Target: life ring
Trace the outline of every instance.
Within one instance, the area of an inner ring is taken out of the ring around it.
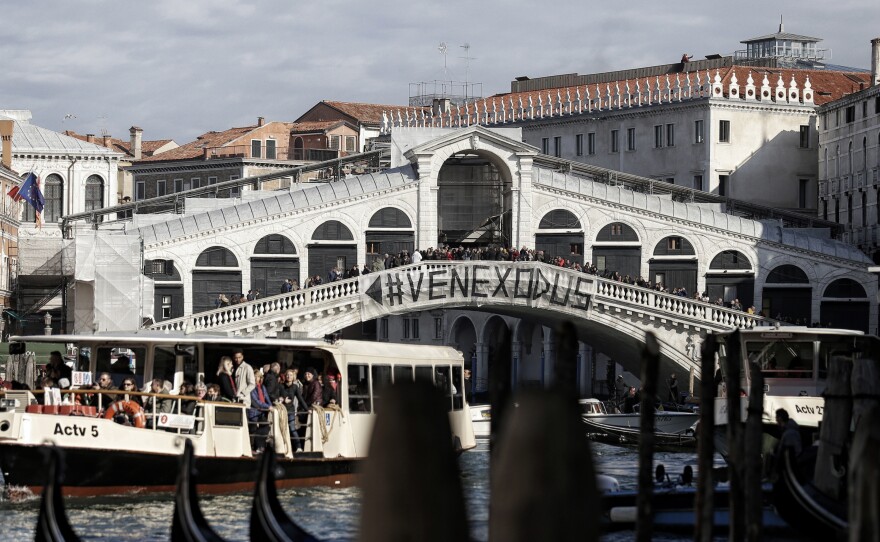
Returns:
[[[132,424],[138,428],[144,428],[146,425],[146,420],[143,408],[137,402],[129,400],[119,400],[110,404],[105,411],[103,418],[113,420],[117,414],[121,412],[127,415]]]

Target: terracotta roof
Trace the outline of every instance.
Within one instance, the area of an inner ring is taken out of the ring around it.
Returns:
[[[159,154],[142,158],[138,163],[160,161],[181,160],[198,158],[203,156],[204,152],[203,148],[220,147],[257,128],[257,124],[252,126],[232,128],[221,132],[212,131],[198,136],[196,140]]]
[[[393,110],[402,109],[408,106],[359,103],[332,101],[323,100],[323,103],[353,118],[362,123],[381,124],[383,112],[389,112]]]
[[[163,146],[173,141],[170,139],[147,141],[142,141],[142,154],[147,157]],[[126,141],[115,138],[110,138],[110,147],[111,149],[131,155],[130,146],[130,140]],[[65,130],[64,134],[82,141],[88,141],[87,136],[79,134],[70,130]],[[92,143],[103,146],[103,138],[99,136],[95,136]]]
[[[291,125],[291,133],[311,133],[327,131],[344,124],[354,129],[356,128],[349,123],[342,120],[330,120],[326,121],[316,121],[296,122]]]
[[[736,73],[742,96],[750,70],[755,86],[760,89],[765,72],[771,87],[775,88],[781,72],[784,85],[788,88],[793,74],[801,92],[808,76],[814,93],[814,104],[820,105],[840,98],[845,95],[859,90],[860,82],[869,85],[870,74],[863,72],[847,72],[824,70],[806,70],[737,66],[729,66],[718,70],[726,97],[731,76]],[[555,105],[558,95],[564,103],[568,101],[567,93],[570,93],[572,102],[576,101],[576,91],[580,90],[581,100],[586,100],[585,85],[579,85],[531,91],[498,94],[476,102],[481,115],[485,104],[490,115],[493,111],[493,102],[500,114],[502,99],[508,112],[511,98],[515,108],[519,109],[519,100],[522,99],[523,107],[528,109],[530,96],[536,109],[540,99],[547,108],[548,94]],[[597,100],[597,87],[601,96],[605,96],[607,83],[613,97],[619,88],[621,94],[626,93],[627,82],[632,95],[636,93],[637,82],[643,94],[647,88],[654,89],[657,81],[657,77],[642,77],[635,79],[630,79],[587,85],[591,100]],[[694,84],[695,72],[679,74],[681,85],[685,87],[685,76],[690,77],[691,84]],[[700,83],[706,85],[706,71],[699,71]],[[669,79],[671,85],[675,88],[676,82],[675,74],[670,74]],[[659,77],[661,89],[665,89],[666,77]],[[469,111],[474,114],[474,104],[469,104]],[[716,71],[712,70],[710,74],[713,81]]]

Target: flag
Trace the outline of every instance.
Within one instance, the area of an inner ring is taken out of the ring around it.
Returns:
[[[45,205],[45,201],[39,187],[39,178],[31,171],[19,189],[16,196],[30,204],[35,210],[35,221],[38,228],[41,227],[41,214]]]
[[[16,202],[20,202],[22,199],[21,195],[19,193],[19,186],[13,186],[7,195],[11,198]]]

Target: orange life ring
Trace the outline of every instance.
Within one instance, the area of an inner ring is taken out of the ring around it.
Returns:
[[[146,420],[143,408],[137,402],[129,400],[120,400],[112,403],[108,406],[104,414],[104,419],[113,419],[120,412],[125,413],[135,427],[142,428],[146,427]]]

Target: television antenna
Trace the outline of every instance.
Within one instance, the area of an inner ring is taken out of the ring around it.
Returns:
[[[458,58],[464,59],[466,62],[465,88],[467,92],[467,86],[469,82],[469,66],[471,60],[476,60],[476,58],[469,55],[469,51],[471,47],[470,43],[466,43],[462,45],[461,44],[460,48],[464,49],[464,56]]]
[[[103,113],[97,117],[98,123],[102,136],[108,135],[106,127],[106,122],[107,118],[106,114]]]

